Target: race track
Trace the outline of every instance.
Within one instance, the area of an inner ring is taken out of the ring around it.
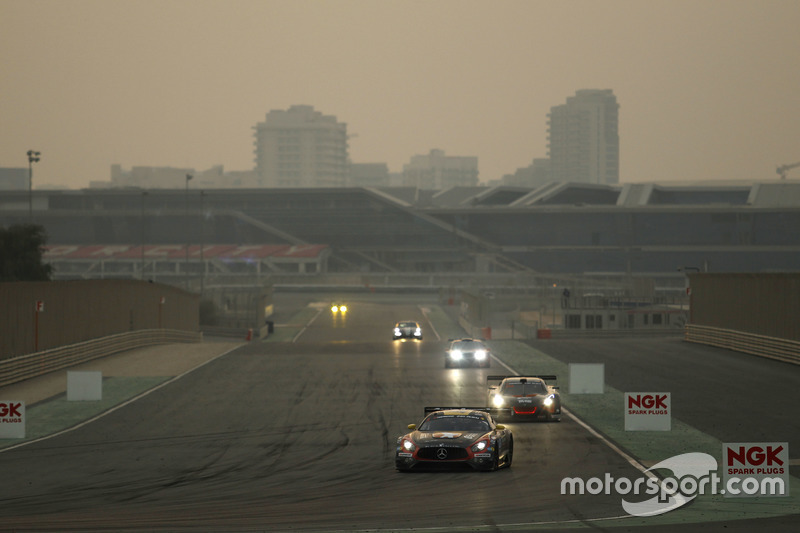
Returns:
[[[409,423],[419,423],[426,405],[485,405],[486,375],[513,371],[495,360],[491,369],[444,369],[443,354],[447,339],[439,337],[419,305],[358,302],[343,316],[322,308],[290,342],[253,342],[130,404],[80,428],[48,440],[0,453],[0,530],[35,531],[143,530],[264,531],[376,530],[487,531],[545,530],[557,527],[634,530],[647,525],[639,519],[624,522],[619,495],[560,495],[560,480],[566,476],[603,477],[606,473],[633,478],[642,476],[630,463],[569,416],[560,423],[513,423],[515,450],[513,468],[491,473],[465,471],[403,474],[394,470],[394,443]],[[391,326],[400,319],[419,320],[425,327],[425,341],[391,342]],[[775,531],[793,525],[797,518],[777,517],[759,522]],[[654,341],[643,356],[658,360],[660,346],[675,350],[675,346]],[[751,522],[730,522],[727,531],[745,531]],[[680,350],[690,354],[708,349],[681,343]],[[661,521],[653,530],[670,530]],[[764,364],[756,358],[751,358],[755,369]]]

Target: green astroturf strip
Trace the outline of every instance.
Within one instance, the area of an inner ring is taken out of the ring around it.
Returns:
[[[112,377],[104,378],[102,382],[102,399],[97,401],[68,401],[65,393],[26,407],[26,437],[22,439],[0,439],[0,449],[59,432],[91,418],[144,392],[168,380],[170,377]]]
[[[558,384],[564,407],[601,433],[636,459],[651,464],[688,452],[703,452],[713,456],[721,466],[722,442],[683,422],[673,416],[670,431],[624,431],[624,393],[606,385],[604,394],[569,394],[569,365],[550,357],[544,352],[517,341],[487,341],[496,357],[521,374],[554,374],[558,376]],[[699,522],[762,518],[800,513],[800,480],[790,476],[789,497],[726,498],[721,495],[699,495],[690,504],[664,514],[651,517],[633,517],[618,521],[603,521],[602,525],[607,527],[664,524],[682,524]],[[640,501],[647,498],[629,496],[629,501]],[[670,471],[658,472],[665,477],[673,475]],[[722,478],[721,467],[716,474]],[[577,527],[575,523],[563,526]],[[545,529],[554,527],[549,524]],[[625,514],[621,507],[620,514]]]

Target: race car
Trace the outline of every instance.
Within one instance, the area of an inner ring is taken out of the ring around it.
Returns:
[[[333,313],[345,313],[347,312],[347,308],[346,304],[339,302],[333,302],[330,308]]]
[[[477,407],[425,407],[425,417],[418,427],[411,423],[408,427],[411,432],[397,439],[396,460],[396,469],[400,471],[429,468],[451,468],[468,466],[473,469],[491,471],[511,466],[513,457],[513,436],[510,429],[495,422],[487,408]]]
[[[548,385],[545,380],[554,381],[558,378],[554,375],[522,376],[516,376],[488,375],[487,380],[488,394],[487,403],[498,418],[522,419],[560,421],[561,417],[561,401],[557,386]],[[492,386],[491,382],[499,382],[499,384]]]
[[[488,368],[490,365],[490,352],[487,346],[479,340],[468,338],[451,340],[449,347],[445,355],[445,368],[472,366]]]
[[[394,326],[392,340],[407,338],[422,340],[423,338],[422,330],[418,323],[414,321],[403,321],[398,323]]]

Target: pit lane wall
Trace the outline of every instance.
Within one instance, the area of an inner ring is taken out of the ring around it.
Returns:
[[[197,335],[199,331],[199,296],[173,286],[137,280],[72,280],[43,282],[0,282],[0,361],[115,335],[146,330],[169,330]]]
[[[688,275],[690,295],[690,318],[685,330],[685,340],[693,342],[711,345],[800,364],[800,273],[693,273]]]

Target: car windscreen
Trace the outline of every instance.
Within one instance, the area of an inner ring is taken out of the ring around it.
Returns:
[[[462,341],[458,342],[452,344],[452,349],[457,350],[470,352],[482,349],[486,349],[481,343],[473,341]]]
[[[519,382],[505,383],[501,389],[501,394],[512,396],[522,396],[536,394],[544,394],[548,392],[546,387],[541,381],[535,381],[523,383]]]
[[[399,323],[398,327],[405,328],[405,327],[416,328],[417,326],[418,325],[414,322],[402,322],[400,323]]]
[[[459,431],[482,432],[488,432],[490,428],[489,424],[484,418],[473,416],[457,415],[459,416],[440,416],[430,417],[423,422],[418,429],[421,431]]]

